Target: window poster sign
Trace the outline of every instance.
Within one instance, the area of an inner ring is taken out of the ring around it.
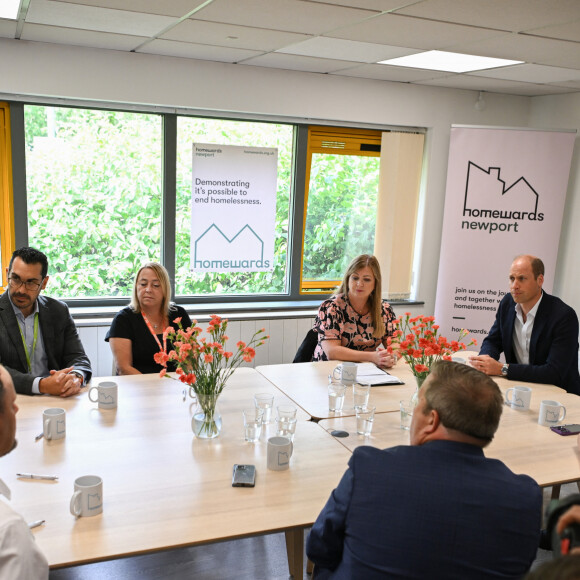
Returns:
[[[191,270],[196,272],[273,271],[278,149],[266,148],[193,143],[192,183],[191,248]]]
[[[554,277],[565,199],[576,132],[565,132],[483,127],[452,127],[435,313],[442,334],[452,341],[464,327],[481,343],[491,327],[499,303],[505,293],[509,292],[509,267],[518,254],[532,254],[542,259],[546,268],[544,290],[551,292]]]

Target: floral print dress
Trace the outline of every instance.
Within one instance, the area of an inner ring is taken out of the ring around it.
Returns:
[[[372,324],[371,314],[360,315],[353,309],[346,294],[337,294],[321,304],[312,329],[318,333],[318,342],[313,357],[313,361],[324,361],[328,359],[322,347],[322,340],[341,340],[341,345],[354,350],[365,351],[375,350],[387,337],[392,335],[394,329],[393,322],[397,320],[394,311],[386,301],[382,300],[382,314],[386,331],[384,337],[380,338],[373,337],[374,328]]]

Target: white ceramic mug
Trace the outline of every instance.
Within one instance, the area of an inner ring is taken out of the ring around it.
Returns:
[[[118,388],[116,382],[107,381],[105,382],[101,382],[98,386],[90,388],[88,396],[91,401],[99,404],[98,405],[99,409],[113,409],[117,408],[118,394]],[[97,398],[93,399],[92,395],[96,391]]]
[[[349,386],[353,384],[356,380],[357,374],[357,367],[356,363],[352,362],[343,362],[336,367],[333,371],[333,376],[336,380],[340,380],[343,384]]]
[[[541,402],[538,422],[540,425],[553,426],[564,419],[566,415],[566,409],[560,402],[549,400],[544,400]]]
[[[50,408],[43,411],[43,431],[45,439],[50,440],[56,440],[64,438],[66,434],[66,413],[64,409],[60,408]]]
[[[513,409],[522,410],[529,410],[531,401],[532,390],[530,387],[520,386],[508,388],[505,397],[506,403],[510,405]]]
[[[293,443],[289,438],[280,436],[268,438],[267,453],[267,469],[278,471],[287,470],[289,467],[290,458],[293,452]]]
[[[70,505],[71,514],[77,517],[95,516],[103,512],[103,484],[102,480],[99,476],[91,475],[86,475],[76,479],[74,483],[74,492],[71,498]]]

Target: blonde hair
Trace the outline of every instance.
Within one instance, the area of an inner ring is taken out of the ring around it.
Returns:
[[[352,275],[363,268],[368,267],[372,270],[375,280],[375,285],[374,289],[369,297],[371,319],[374,330],[373,335],[374,338],[382,338],[386,331],[382,313],[382,290],[380,266],[375,256],[364,254],[356,257],[351,261],[345,273],[341,284],[338,288],[336,294],[348,295],[348,290],[349,280]]]
[[[161,285],[163,292],[163,300],[161,306],[161,311],[165,317],[169,315],[171,292],[170,280],[167,270],[160,264],[156,262],[147,262],[139,269],[135,277],[130,305],[133,310],[138,313],[141,313],[141,307],[137,293],[137,282],[141,273],[145,269],[149,269],[153,270]]]

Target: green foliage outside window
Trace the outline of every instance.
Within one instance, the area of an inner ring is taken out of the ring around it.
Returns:
[[[36,106],[25,106],[26,161],[28,205],[29,243],[47,254],[49,261],[49,295],[68,298],[130,296],[134,274],[144,261],[160,259],[161,205],[161,159],[162,121],[159,115]]]
[[[364,253],[373,253],[376,216],[380,158],[363,156],[345,155],[313,154],[311,168],[304,245],[303,280],[341,280],[348,264],[354,256]]]

